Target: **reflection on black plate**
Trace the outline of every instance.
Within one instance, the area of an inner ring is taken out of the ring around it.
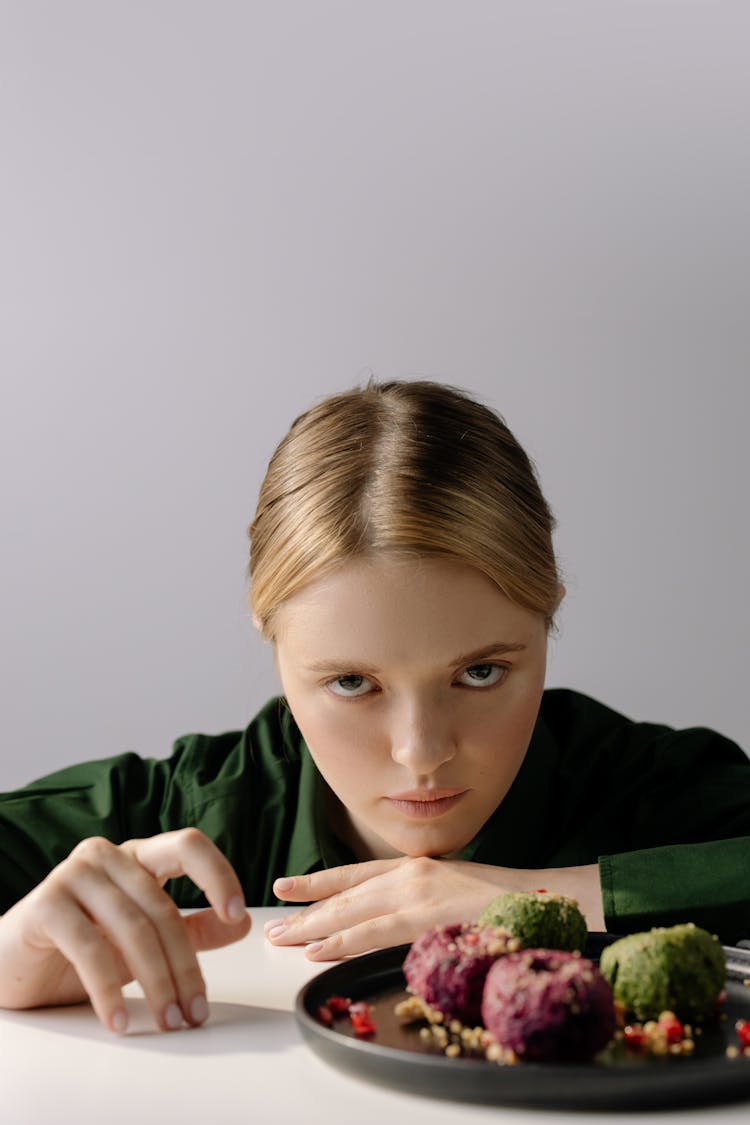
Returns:
[[[505,1068],[478,1058],[448,1058],[423,1043],[414,1027],[403,1027],[394,1013],[394,1005],[406,996],[401,965],[410,946],[402,945],[343,962],[313,978],[297,995],[296,1016],[305,1040],[324,1060],[354,1075],[408,1092],[462,1101],[555,1108],[629,1109],[704,1104],[750,1098],[750,1057],[727,1058],[726,1046],[737,1042],[734,1027],[737,1018],[750,1019],[750,988],[742,983],[750,978],[750,951],[726,948],[728,966],[726,1018],[704,1027],[692,1056],[657,1057],[634,1053],[618,1042],[588,1064],[523,1063]],[[344,995],[373,1005],[377,1033],[368,1040],[354,1037],[348,1019],[337,1020],[332,1028],[324,1027],[316,1018],[317,1009],[332,995]],[[615,939],[610,935],[590,934],[586,954],[596,960],[604,945]]]

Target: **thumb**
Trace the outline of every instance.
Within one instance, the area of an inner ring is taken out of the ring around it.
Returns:
[[[184,919],[189,939],[194,950],[199,951],[222,948],[245,937],[251,929],[251,918],[247,912],[238,922],[229,923],[222,921],[212,907],[185,916]]]

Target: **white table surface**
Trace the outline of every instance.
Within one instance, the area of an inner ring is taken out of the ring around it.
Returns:
[[[211,1007],[210,1020],[201,1028],[169,1033],[157,1032],[136,986],[129,986],[130,1029],[125,1037],[116,1037],[101,1026],[88,1006],[20,1012],[0,1012],[0,1122],[4,1125],[142,1125],[167,1123],[211,1125],[324,1122],[328,1125],[435,1125],[481,1122],[524,1123],[585,1120],[587,1125],[648,1119],[660,1122],[747,1122],[750,1101],[730,1106],[642,1114],[557,1112],[462,1104],[395,1092],[349,1076],[319,1059],[303,1042],[292,1013],[297,989],[324,967],[307,962],[300,948],[273,948],[262,935],[263,922],[281,910],[256,909],[252,933],[234,946],[200,955]]]

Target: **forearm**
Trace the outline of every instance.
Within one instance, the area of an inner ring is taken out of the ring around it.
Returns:
[[[606,929],[599,869],[597,864],[584,865],[558,868],[528,869],[515,869],[483,865],[475,865],[487,873],[485,877],[497,886],[497,893],[521,891],[533,891],[544,890],[567,896],[576,900],[585,918],[590,931],[602,931]]]

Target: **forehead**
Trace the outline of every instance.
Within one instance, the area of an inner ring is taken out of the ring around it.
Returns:
[[[512,603],[489,577],[467,564],[441,558],[389,556],[355,560],[304,588],[280,607],[277,618],[276,644],[280,655],[287,653],[304,662],[331,657],[365,660],[373,664],[421,661],[438,663],[489,644],[502,643],[530,646],[547,637],[543,618]]]

